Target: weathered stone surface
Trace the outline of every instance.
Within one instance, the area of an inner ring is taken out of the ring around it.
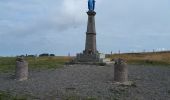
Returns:
[[[27,80],[28,78],[28,63],[22,58],[17,58],[16,65],[15,76],[16,80],[23,81],[23,80]]]
[[[97,53],[96,42],[96,33],[95,22],[95,18],[96,12],[94,11],[89,11],[87,12],[88,16],[88,22],[87,26],[86,39],[85,49],[83,53],[88,54],[96,54]]]
[[[122,82],[127,82],[128,80],[128,69],[127,65],[123,59],[118,59],[115,61],[114,68],[114,81],[124,83]]]
[[[99,55],[100,54],[77,54],[77,61],[80,62],[99,62],[100,59],[98,58],[100,58]]]
[[[88,20],[87,27],[86,37],[85,50],[84,49],[83,53],[81,53],[77,54],[76,61],[79,62],[84,62],[82,63],[87,62],[99,62],[100,60],[100,55],[97,50],[96,43],[96,33],[95,22],[95,18],[96,12],[94,11],[89,11],[87,12],[88,16]]]

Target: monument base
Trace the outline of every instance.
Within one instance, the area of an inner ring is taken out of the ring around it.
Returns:
[[[99,54],[85,54],[79,53],[81,54],[77,54],[76,61],[79,62],[99,62],[100,60]]]
[[[98,53],[94,54],[88,54],[81,53],[77,54],[75,61],[78,63],[90,64],[93,63],[103,63],[103,59],[105,59],[105,55],[103,54]]]

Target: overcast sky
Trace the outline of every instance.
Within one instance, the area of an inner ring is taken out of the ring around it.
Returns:
[[[72,55],[83,51],[85,42],[85,34],[87,26],[87,0],[0,0],[0,56],[7,56],[25,54],[53,53],[57,55],[66,55],[69,53]],[[127,52],[148,50],[152,51],[154,49],[170,49],[170,0],[96,0],[96,7],[95,11],[97,12],[96,19],[97,41],[97,47],[99,51],[104,53],[117,52],[119,50],[122,52]]]

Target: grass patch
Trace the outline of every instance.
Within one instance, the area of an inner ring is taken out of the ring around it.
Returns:
[[[29,69],[46,69],[59,68],[67,62],[71,60],[73,58],[67,57],[26,57],[25,59],[29,64]],[[0,57],[0,72],[6,72],[15,71],[16,57]]]
[[[15,62],[16,58],[14,57],[0,57],[0,72],[4,72],[13,71],[15,68]]]
[[[4,91],[0,91],[0,100],[27,100],[26,97],[20,96],[13,96],[9,93]]]
[[[61,99],[63,100],[99,100],[95,97],[83,97],[76,95],[69,95],[71,96],[67,96],[63,98]]]
[[[134,53],[128,54],[118,54],[110,55],[109,57],[112,59],[122,58],[123,59],[129,64],[136,64],[151,65],[163,65],[165,66],[170,65],[170,52],[167,52],[163,53],[136,53],[132,54]]]
[[[87,97],[86,100],[97,100],[97,98],[95,97]]]

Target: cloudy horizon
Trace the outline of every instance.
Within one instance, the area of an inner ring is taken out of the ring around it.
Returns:
[[[24,54],[34,54],[49,53],[53,53],[57,55],[66,55],[69,53],[72,55],[83,51],[85,42],[85,34],[87,26],[87,0],[28,0],[0,0],[0,14],[1,12],[0,21],[0,56],[12,56]],[[170,50],[170,44],[168,40],[170,39],[170,5],[169,7],[170,1],[168,0],[106,0],[96,0],[96,7],[95,11],[97,12],[96,19],[97,41],[97,47],[100,52],[107,53],[113,52],[114,53],[119,51],[124,52],[136,52],[157,50]]]

